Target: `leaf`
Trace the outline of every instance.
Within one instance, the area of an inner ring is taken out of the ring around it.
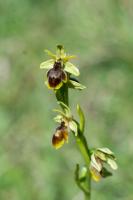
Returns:
[[[85,122],[85,117],[83,112],[80,106],[77,104],[77,111],[79,115],[80,120],[79,127],[82,134],[84,132]]]
[[[51,69],[52,68],[54,64],[54,60],[52,59],[45,61],[40,64],[40,69]]]
[[[117,170],[118,167],[117,164],[113,159],[109,158],[108,157],[107,162],[113,170]]]
[[[76,76],[79,76],[80,74],[79,70],[76,66],[69,62],[68,61],[65,65],[64,70],[67,72]]]
[[[71,130],[72,131],[76,134],[74,135],[77,136],[78,131],[77,130],[77,126],[76,122],[72,120],[72,121],[69,122],[69,127]]]
[[[71,88],[75,89],[82,90],[86,88],[85,86],[78,82],[73,80],[69,80],[68,83],[68,87]]]

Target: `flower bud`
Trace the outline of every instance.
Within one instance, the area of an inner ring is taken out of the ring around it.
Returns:
[[[92,177],[95,181],[99,181],[102,177],[104,178],[109,176],[113,174],[109,172],[104,166],[105,163],[110,165],[110,167],[114,170],[118,169],[117,168],[117,165],[115,161],[115,157],[114,153],[107,148],[99,148],[95,150],[91,156],[90,168],[90,172],[92,176]]]

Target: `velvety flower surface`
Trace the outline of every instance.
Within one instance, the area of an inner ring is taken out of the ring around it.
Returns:
[[[48,71],[47,76],[48,80],[48,84],[49,88],[54,89],[58,89],[63,85],[64,84],[62,83],[67,81],[67,75],[65,71],[64,72],[61,66],[61,62],[57,61],[59,62],[55,62],[53,68]]]
[[[53,146],[57,149],[61,147],[65,142],[68,142],[68,131],[67,127],[66,127],[64,122],[61,123],[61,124],[56,130],[53,136],[52,141]]]

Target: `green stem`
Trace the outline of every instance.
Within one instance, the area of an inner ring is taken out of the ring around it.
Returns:
[[[82,158],[84,158],[87,169],[89,168],[90,162],[90,155],[86,140],[85,136],[84,135],[78,134],[77,138],[76,136],[76,141],[82,156],[84,157]],[[86,184],[86,187],[88,192],[84,192],[85,198],[85,200],[90,200],[91,198],[91,177],[89,169],[87,173],[88,173]]]
[[[77,145],[78,145],[80,151],[82,156],[83,156],[86,166],[88,170],[88,174],[86,183],[85,188],[87,189],[83,189],[81,185],[79,183],[77,184],[82,191],[84,192],[85,200],[90,200],[91,198],[91,178],[90,173],[88,167],[89,169],[90,159],[90,152],[88,148],[87,142],[85,136],[81,132],[79,129],[78,134],[78,136],[75,136]],[[64,84],[63,85],[60,89],[56,91],[56,97],[58,101],[62,101],[64,103],[68,106],[69,104],[68,89],[68,85],[66,84],[68,83]]]

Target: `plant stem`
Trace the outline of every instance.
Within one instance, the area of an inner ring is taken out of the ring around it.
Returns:
[[[77,137],[76,136],[76,141],[82,156],[84,157],[82,158],[84,158],[87,169],[89,168],[90,160],[89,155],[90,157],[89,153],[90,155],[89,150],[87,144],[86,139],[84,135],[81,136],[79,133]],[[91,177],[90,172],[88,169],[87,172],[88,174],[86,184],[87,192],[84,192],[85,198],[85,200],[90,200],[91,198]]]
[[[78,136],[75,136],[76,140],[76,142],[83,158],[84,158],[85,163],[87,170],[88,168],[87,174],[88,174],[85,187],[87,189],[83,189],[81,188],[83,187],[78,184],[79,188],[84,192],[85,200],[90,200],[91,198],[91,178],[90,173],[88,167],[89,169],[90,159],[90,152],[88,148],[87,142],[85,136],[80,132],[82,131],[78,130]],[[56,97],[58,101],[62,101],[64,103],[68,106],[69,106],[69,100],[68,91],[68,87],[67,82],[66,84],[62,84],[64,85],[56,92]]]

